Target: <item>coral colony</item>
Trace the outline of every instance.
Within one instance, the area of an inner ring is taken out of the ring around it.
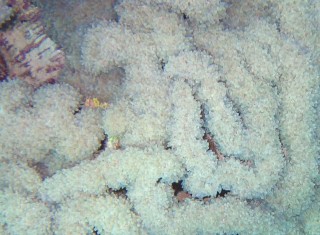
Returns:
[[[199,234],[308,234],[313,235],[320,234],[319,115],[320,1],[262,0],[224,0],[151,0],[87,1],[71,0],[67,3],[60,0],[54,1],[0,0],[0,223],[0,234],[56,234],[76,234],[150,234],[154,235]]]

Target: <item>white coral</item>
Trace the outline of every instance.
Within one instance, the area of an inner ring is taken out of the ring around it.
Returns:
[[[83,39],[82,60],[87,70],[95,74],[104,73],[115,67],[122,67],[125,72],[121,94],[104,113],[100,123],[101,113],[83,109],[75,115],[80,99],[79,93],[67,85],[59,84],[44,87],[34,91],[16,81],[2,83],[0,87],[6,97],[0,97],[0,120],[3,124],[0,130],[9,145],[3,145],[1,159],[5,166],[21,163],[21,165],[3,173],[6,177],[11,174],[25,176],[32,161],[49,162],[49,166],[69,160],[74,165],[64,165],[61,171],[57,166],[54,176],[48,175],[42,182],[32,169],[28,183],[24,186],[19,180],[0,181],[3,186],[4,198],[12,193],[10,188],[19,192],[20,201],[30,202],[28,195],[33,195],[36,209],[43,205],[51,205],[52,233],[60,234],[97,232],[103,234],[292,234],[312,233],[317,227],[313,204],[319,205],[319,195],[315,193],[315,178],[319,176],[316,161],[318,146],[315,133],[317,129],[315,109],[320,79],[312,59],[314,55],[297,43],[299,36],[292,40],[278,28],[262,17],[243,28],[229,27],[221,16],[221,12],[230,13],[227,5],[220,5],[220,1],[123,0],[116,8],[119,18],[118,22],[102,22],[90,28]],[[102,136],[100,125],[108,137],[116,136],[120,140],[121,148],[117,150],[107,149],[97,156],[92,154]],[[10,137],[9,132],[15,134],[22,129],[37,133],[34,138],[45,147],[39,149],[30,141],[31,135],[27,132],[23,142]],[[183,201],[176,198],[173,186],[179,181],[188,197]],[[13,224],[16,214],[7,209],[2,212],[2,224]],[[46,207],[37,211],[46,218]],[[50,159],[42,157],[50,148]],[[10,201],[9,206],[15,211],[16,204]],[[10,100],[10,94],[17,90],[17,95]],[[53,133],[46,131],[44,127],[50,127]],[[42,230],[47,230],[47,225],[43,222]],[[30,118],[39,121],[30,124]],[[23,161],[22,155],[31,161]],[[33,188],[30,181],[39,186]],[[224,2],[232,4],[233,0],[228,0]],[[276,9],[279,5],[269,4]]]
[[[103,133],[99,125],[99,114],[92,110],[87,110],[74,114],[78,109],[80,105],[81,97],[77,90],[67,85],[56,84],[43,87],[34,92],[23,82],[16,80],[9,80],[11,81],[1,83],[0,88],[1,92],[0,121],[2,127],[0,131],[2,155],[1,158],[9,159],[13,157],[17,157],[28,161],[32,160],[36,162],[40,162],[50,155],[58,157],[62,159],[66,162],[75,162],[88,157],[100,147],[100,142],[103,138]]]

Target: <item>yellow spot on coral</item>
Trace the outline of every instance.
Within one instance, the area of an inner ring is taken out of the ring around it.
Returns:
[[[104,109],[109,107],[109,104],[105,102],[101,102],[97,99],[99,98],[87,98],[85,102],[85,107],[96,108],[100,108]]]

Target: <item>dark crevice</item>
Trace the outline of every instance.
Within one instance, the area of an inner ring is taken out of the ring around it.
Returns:
[[[94,152],[91,158],[91,160],[92,160],[98,157],[99,154],[104,151],[107,147],[108,140],[108,136],[105,134],[104,133],[104,138],[100,141],[100,145],[98,149]]]
[[[219,151],[218,146],[210,133],[205,133],[203,137],[203,139],[207,141],[208,142],[208,146],[209,146],[208,150],[212,151],[214,153],[218,160],[223,161],[224,159],[224,155]]]
[[[161,70],[164,71],[166,64],[166,63],[163,58],[162,60],[161,58],[160,62]]]
[[[41,162],[37,162],[31,165],[31,166],[40,176],[42,180],[45,180],[49,175],[49,169],[47,165],[45,163]]]
[[[79,106],[77,110],[74,110],[73,115],[75,115],[81,112],[82,108],[82,106],[80,106],[80,108]]]
[[[250,64],[244,54],[237,50],[238,55],[241,60],[241,62],[240,62],[244,69],[255,79],[259,79],[259,77],[253,72],[251,64]]]
[[[105,150],[107,146],[108,137],[105,133],[104,135],[104,139],[101,140],[100,145],[100,146],[97,151],[100,152]]]
[[[182,15],[183,20],[189,20],[189,16],[187,16],[184,12]]]
[[[177,197],[177,198],[179,202],[183,202],[185,198],[192,198],[196,200],[201,201],[207,202],[211,200],[212,196],[206,196],[202,198],[196,197],[192,197],[192,194],[191,194],[187,192],[183,189],[183,182],[184,181],[180,180],[177,182],[173,182],[172,184],[172,188],[174,191],[174,196]],[[219,192],[217,192],[215,197],[213,198],[218,198],[225,197],[232,191],[223,189]]]
[[[178,193],[184,191],[183,189],[182,182],[184,181],[180,180],[177,182],[173,182],[172,184],[172,188],[174,191],[174,196],[177,196]]]
[[[169,146],[169,142],[167,141],[166,140],[163,144],[164,149],[167,150],[172,150],[172,146]]]
[[[13,28],[13,27],[18,21],[18,16],[19,15],[15,14],[13,15],[6,21],[1,25],[1,29],[0,32],[2,31],[6,31],[12,28]]]
[[[238,118],[241,124],[242,129],[247,130],[248,128],[248,126],[245,121],[242,109],[240,103],[239,105],[236,101],[232,99],[230,94],[229,93],[227,86],[226,89],[227,87],[226,99],[225,103],[228,102],[230,103],[232,107],[232,111],[234,111],[238,116]]]
[[[124,186],[123,188],[117,189],[117,190],[110,188],[106,191],[110,194],[114,195],[118,198],[122,198],[127,199],[127,190]]]
[[[224,160],[224,156],[223,155],[219,150],[218,145],[214,139],[212,133],[206,128],[207,124],[206,117],[205,106],[203,103],[201,106],[201,118],[203,122],[202,123],[202,128],[204,131],[203,140],[206,140],[208,143],[208,151],[212,151],[216,156],[218,160]]]
[[[285,146],[280,128],[280,120],[282,115],[283,109],[282,111],[283,104],[282,106],[282,101],[280,98],[280,94],[281,92],[279,87],[276,83],[275,81],[271,81],[270,85],[273,89],[275,93],[278,97],[278,105],[276,113],[274,115],[274,119],[276,123],[277,127],[276,126],[275,131],[277,134],[278,140],[280,144],[283,157],[287,163],[290,161],[290,158],[287,152],[287,146]],[[281,78],[281,74],[280,77],[278,78]]]
[[[98,228],[94,227],[92,229],[92,234],[90,235],[101,235],[101,233],[96,229]]]
[[[276,28],[276,29],[280,34],[281,32],[281,22],[279,18],[278,19],[277,18],[275,22]]]
[[[216,197],[217,198],[222,197],[226,197],[228,193],[232,192],[229,190],[222,189],[221,192],[217,192]]]

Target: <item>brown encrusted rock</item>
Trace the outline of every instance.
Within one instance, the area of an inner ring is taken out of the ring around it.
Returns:
[[[46,83],[55,81],[58,77],[59,73],[63,67],[65,62],[65,57],[63,51],[58,49],[56,44],[45,34],[43,25],[39,22],[39,9],[27,4],[22,5],[17,3],[16,8],[22,8],[18,11],[18,22],[11,28],[3,32],[0,32],[0,50],[6,63],[8,71],[7,75],[11,78],[18,78],[27,82],[35,87],[38,87]]]

